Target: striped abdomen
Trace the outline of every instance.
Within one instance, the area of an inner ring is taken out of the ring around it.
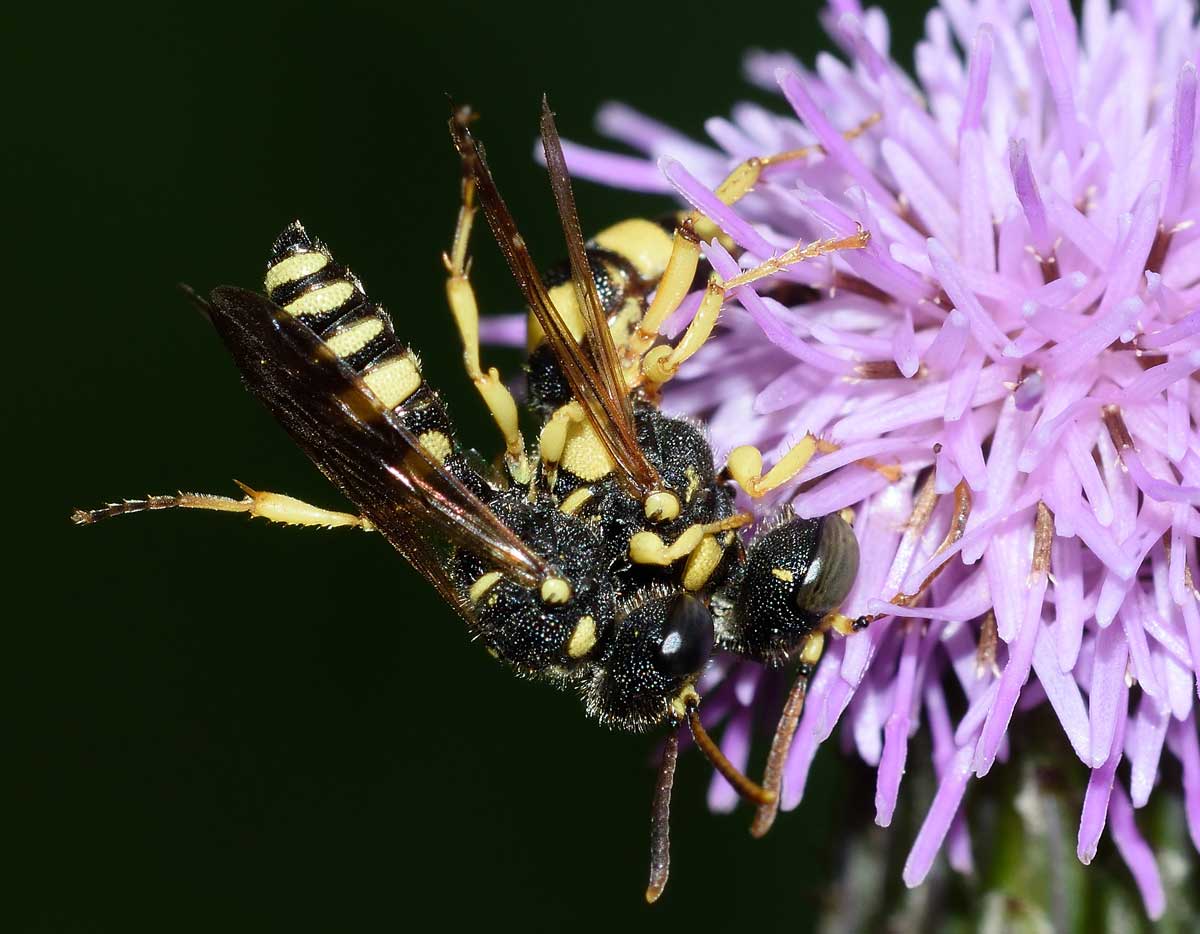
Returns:
[[[451,422],[439,396],[423,379],[418,358],[407,345],[396,338],[388,312],[368,298],[358,277],[335,261],[323,243],[310,237],[297,220],[276,239],[267,268],[264,286],[268,297],[312,329],[338,357],[354,370],[384,405],[396,412],[405,427],[419,437],[424,447],[442,461],[457,447]]]

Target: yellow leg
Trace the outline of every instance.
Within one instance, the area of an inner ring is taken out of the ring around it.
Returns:
[[[774,274],[790,266],[802,261],[841,251],[866,248],[870,240],[870,233],[863,229],[860,224],[856,233],[847,237],[818,240],[808,244],[798,244],[776,257],[772,257],[728,280],[723,283],[726,291],[751,283]]]
[[[685,565],[682,581],[684,589],[690,592],[697,592],[705,587],[725,556],[726,549],[732,542],[732,536],[724,532],[720,541],[714,534],[705,535],[695,549],[691,552]]]
[[[662,384],[675,376],[680,366],[703,346],[714,330],[720,310],[729,291],[737,287],[749,284],[774,274],[793,264],[839,251],[865,248],[870,240],[870,233],[859,227],[857,233],[848,237],[820,240],[807,244],[797,244],[778,256],[769,259],[724,282],[715,275],[710,277],[705,295],[695,316],[689,324],[683,336],[675,346],[661,345],[653,347],[645,354],[642,369],[646,381],[652,384]]]
[[[681,559],[689,556],[701,546],[707,536],[745,526],[754,520],[748,513],[739,513],[713,523],[692,525],[683,531],[671,545],[666,545],[657,534],[647,531],[640,531],[631,537],[629,547],[630,558],[634,563],[661,566],[668,566]]]
[[[581,405],[577,402],[570,402],[556,410],[546,422],[539,437],[539,450],[543,473],[549,486],[553,488],[556,472],[564,452],[571,428],[584,422],[585,416]]]
[[[323,509],[286,495],[256,491],[242,483],[235,481],[246,495],[240,500],[213,494],[181,493],[172,495],[150,496],[140,500],[129,500],[92,510],[76,510],[71,520],[80,525],[91,524],[103,519],[136,512],[174,508],[196,509],[247,514],[283,524],[330,528],[337,527],[354,527],[367,531],[375,530],[373,525],[366,517]]]
[[[654,344],[665,320],[680,306],[694,280],[700,256],[700,242],[721,236],[719,228],[698,210],[692,210],[676,228],[670,259],[658,283],[655,298],[624,349],[624,361],[632,386],[641,381],[637,368],[630,366],[646,354]],[[734,168],[713,193],[723,204],[732,205],[751,192],[766,168],[780,163],[804,159],[824,151],[820,144],[746,160]],[[685,354],[678,355],[669,363],[660,355],[654,365],[659,373],[670,372],[702,345],[710,334],[720,307],[719,302],[706,318],[699,313],[693,323],[697,330]],[[820,243],[807,246],[798,245],[782,255],[764,263],[758,279],[795,262],[832,251],[828,249],[805,255]],[[843,134],[848,139],[855,139],[880,120],[881,115],[876,113]],[[647,373],[652,382],[662,382]]]
[[[469,277],[468,245],[475,213],[473,179],[464,179],[462,200],[451,250],[442,257],[449,276],[446,287],[448,302],[463,344],[463,357],[467,373],[479,392],[503,436],[505,444],[505,458],[510,474],[518,484],[528,483],[530,470],[523,437],[519,427],[517,404],[494,367],[484,371],[480,363],[478,305]]]
[[[807,435],[794,446],[764,475],[762,454],[756,447],[748,445],[736,448],[730,453],[727,463],[727,469],[732,479],[751,497],[758,498],[775,489],[795,477],[807,464],[818,449],[818,440],[811,435]]]

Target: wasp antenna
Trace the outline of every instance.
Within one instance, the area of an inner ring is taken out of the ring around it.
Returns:
[[[764,774],[763,785],[765,791],[772,796],[772,800],[759,806],[751,825],[750,834],[759,839],[768,832],[777,816],[784,769],[804,707],[809,679],[807,671],[802,669],[791,688],[773,738]]]
[[[645,894],[646,903],[652,904],[662,895],[668,880],[670,864],[669,820],[671,799],[678,751],[678,730],[673,730],[668,736],[664,748],[653,799],[651,813],[651,856],[649,881]]]
[[[760,806],[773,805],[777,799],[777,794],[762,787],[747,777],[728,760],[705,730],[700,720],[698,709],[695,704],[690,704],[687,709],[688,723],[694,740],[697,746],[715,768],[743,798]]]

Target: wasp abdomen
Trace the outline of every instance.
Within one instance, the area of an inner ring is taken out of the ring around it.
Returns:
[[[267,268],[265,286],[268,297],[313,330],[338,357],[357,373],[385,406],[394,410],[406,428],[418,436],[424,446],[442,461],[457,449],[453,427],[439,395],[423,379],[419,358],[395,334],[388,312],[368,298],[360,280],[346,268],[337,263],[325,245],[311,236],[297,220],[276,239]]]

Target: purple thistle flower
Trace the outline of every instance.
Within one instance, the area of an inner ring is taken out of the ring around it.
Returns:
[[[1076,756],[1091,770],[1079,825],[1078,858],[1089,863],[1107,825],[1154,918],[1164,911],[1163,881],[1134,817],[1155,790],[1164,753],[1180,762],[1189,833],[1200,850],[1200,745],[1197,721],[1200,633],[1196,539],[1200,528],[1200,227],[1200,179],[1194,159],[1198,32],[1190,1],[1132,2],[1114,12],[1105,0],[1085,0],[1078,23],[1067,0],[946,0],[928,14],[913,79],[889,57],[887,18],[853,0],[832,0],[824,21],[848,61],[822,54],[810,70],[785,54],[752,53],[745,64],[751,81],[779,91],[793,113],[783,117],[751,103],[707,122],[708,146],[617,104],[600,111],[599,128],[646,158],[568,147],[573,174],[618,187],[675,194],[713,219],[744,251],[736,260],[715,241],[705,255],[724,279],[801,241],[871,231],[868,248],[798,265],[733,292],[718,334],[666,389],[665,407],[705,418],[719,459],[740,444],[759,444],[770,462],[808,432],[840,446],[816,458],[760,515],[788,503],[803,517],[852,507],[862,552],[859,577],[844,606],[846,615],[880,614],[870,629],[830,644],[815,676],[785,774],[782,809],[798,805],[816,748],[839,728],[844,742],[877,771],[876,821],[889,825],[903,782],[910,738],[923,723],[930,732],[937,792],[906,860],[904,881],[919,885],[943,847],[959,872],[973,867],[963,793],[1009,755],[1008,728],[1026,710],[1048,702]],[[767,701],[760,669],[725,658],[705,676],[709,711],[727,717],[723,746],[735,765],[747,765],[752,707]],[[711,190],[741,160],[805,146],[819,147],[805,160],[773,164],[753,193],[730,208]],[[941,551],[963,486],[973,501],[964,535]],[[815,299],[789,308],[772,297],[782,281],[810,287]],[[898,603],[948,558],[952,559],[919,604]],[[708,798],[717,811],[733,808],[735,797],[718,776]],[[851,140],[841,134],[875,114],[879,122]],[[678,332],[697,307],[692,301],[669,324]],[[899,464],[901,480],[863,464]]]

